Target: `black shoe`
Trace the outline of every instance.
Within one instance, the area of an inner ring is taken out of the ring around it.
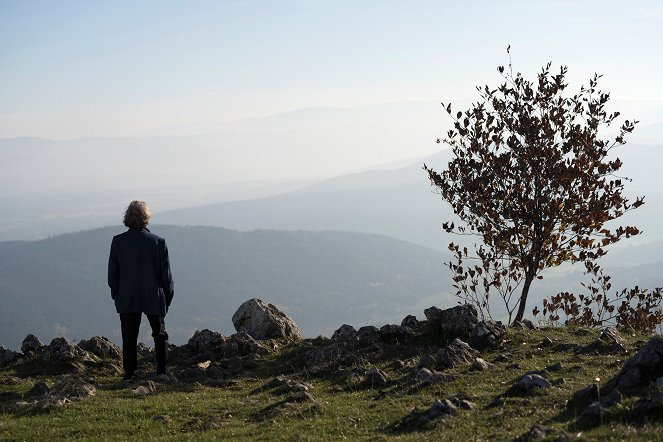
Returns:
[[[124,375],[122,380],[125,381],[130,381],[134,379],[134,375],[133,373],[131,374],[126,374]]]

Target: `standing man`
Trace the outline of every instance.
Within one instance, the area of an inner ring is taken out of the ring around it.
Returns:
[[[167,344],[168,335],[165,329],[164,319],[174,295],[174,289],[165,239],[151,233],[147,228],[151,215],[148,205],[143,201],[131,201],[124,215],[124,224],[129,230],[113,238],[111,246],[108,267],[108,283],[116,309],[120,316],[123,345],[123,358],[124,380],[131,380],[137,367],[137,342],[142,314],[146,314],[151,327],[154,340],[158,375],[166,372]]]

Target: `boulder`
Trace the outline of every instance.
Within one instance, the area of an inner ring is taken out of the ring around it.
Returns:
[[[192,337],[188,341],[187,345],[195,354],[213,354],[222,353],[222,349],[224,345],[228,340],[228,338],[222,334],[208,329],[204,329],[200,331],[196,331]]]
[[[40,356],[44,362],[48,363],[49,368],[57,369],[64,369],[68,371],[80,371],[84,369],[86,364],[93,363],[86,351],[68,341],[63,337],[59,337],[53,339],[49,345],[45,349],[40,352]]]
[[[440,331],[449,339],[456,338],[460,338],[464,340],[468,340],[472,332],[479,322],[477,311],[472,305],[466,304],[443,310],[433,306],[423,311],[429,323]]]
[[[42,380],[37,382],[33,386],[26,394],[27,397],[32,397],[39,398],[44,397],[49,394],[53,387],[47,382]]]
[[[517,395],[533,393],[538,390],[550,388],[552,385],[550,381],[541,375],[536,373],[528,373],[521,378],[507,391],[507,395]]]
[[[359,346],[368,346],[372,345],[376,343],[380,340],[380,331],[374,326],[363,326],[357,331],[356,336],[359,342]]]
[[[388,343],[397,344],[407,343],[411,341],[414,336],[412,331],[408,328],[394,324],[388,324],[381,327],[379,331],[381,340]]]
[[[505,335],[505,327],[501,324],[503,323],[490,320],[483,321],[480,321],[474,328],[471,333],[469,340],[469,344],[474,348],[481,351],[499,344],[503,339]]]
[[[64,399],[62,398],[73,399],[78,399],[96,395],[96,388],[79,376],[75,375],[64,375],[56,378],[55,383],[48,394],[51,398]]]
[[[225,358],[230,358],[240,356],[256,356],[263,355],[268,353],[268,349],[251,336],[248,332],[243,331],[231,335],[222,348],[223,354]]]
[[[45,346],[39,339],[39,338],[32,334],[28,334],[22,342],[21,350],[26,356],[38,353],[43,350]]]
[[[470,364],[478,354],[478,352],[460,339],[456,338],[449,346],[441,349],[432,356],[436,363],[437,368],[453,368],[459,366]]]
[[[385,372],[381,370],[376,367],[372,367],[369,371],[366,372],[365,377],[365,384],[371,387],[382,387],[386,385],[389,381],[389,376]]]
[[[402,320],[401,325],[401,327],[403,327],[411,329],[415,329],[419,326],[419,322],[415,316],[413,315],[408,315]]]
[[[530,329],[538,329],[538,327],[530,320],[525,318],[519,321],[515,321],[511,323],[511,327],[517,328]]]
[[[451,381],[455,379],[453,376],[445,374],[441,372],[424,368],[420,368],[417,372],[415,376],[415,381],[425,385],[435,384],[436,383],[446,381]]]
[[[350,339],[355,337],[357,331],[352,325],[344,324],[338,328],[334,333],[330,339],[337,341]]]
[[[493,364],[490,363],[481,358],[475,358],[472,363],[472,368],[477,371],[484,371],[489,369],[493,367]]]
[[[84,350],[94,354],[102,358],[110,358],[119,359],[121,356],[120,348],[107,338],[102,336],[96,336],[86,340],[81,340],[77,346]]]
[[[437,419],[443,419],[448,417],[457,413],[457,407],[448,399],[438,400],[434,401],[430,408],[419,415],[417,421],[416,419],[414,427],[422,427]]]
[[[259,299],[253,298],[243,303],[234,314],[232,318],[233,325],[238,332],[245,331],[255,339],[285,338],[298,339],[304,338],[301,331],[295,322],[272,304],[267,303]]]

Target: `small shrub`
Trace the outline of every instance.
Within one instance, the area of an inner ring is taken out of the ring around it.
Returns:
[[[560,314],[565,316],[564,324],[594,327],[600,327],[606,325],[616,325],[628,327],[643,333],[652,333],[663,320],[663,312],[661,308],[661,303],[663,299],[663,288],[657,288],[651,291],[636,286],[631,289],[624,289],[610,296],[611,285],[610,281],[611,277],[605,274],[600,266],[590,261],[585,261],[586,269],[585,274],[592,275],[592,282],[588,284],[582,283],[588,293],[578,295],[568,292],[559,293],[543,300],[543,308],[541,312],[537,307],[532,311],[535,316],[541,313],[554,324],[560,321]]]

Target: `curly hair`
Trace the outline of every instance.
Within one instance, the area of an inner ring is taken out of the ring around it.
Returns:
[[[145,201],[132,201],[127,208],[124,215],[124,225],[129,228],[146,228],[151,217],[151,212],[148,205]]]

